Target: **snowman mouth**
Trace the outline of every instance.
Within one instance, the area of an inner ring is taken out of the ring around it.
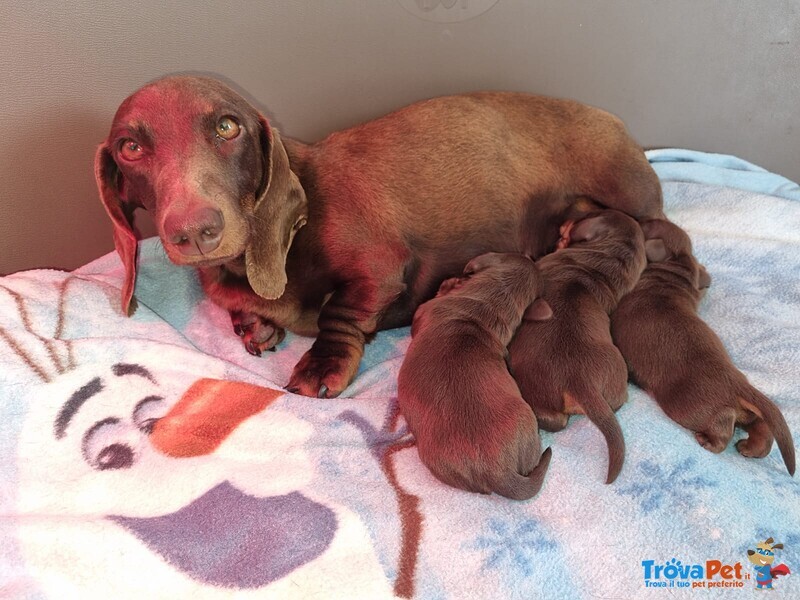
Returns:
[[[195,580],[210,585],[239,589],[259,588],[279,579],[318,557],[330,546],[337,529],[337,520],[334,511],[297,492],[279,496],[257,497],[245,494],[226,481],[218,485],[178,511],[161,516],[142,518],[111,516],[107,517],[134,535],[152,551],[158,554],[174,568]]]

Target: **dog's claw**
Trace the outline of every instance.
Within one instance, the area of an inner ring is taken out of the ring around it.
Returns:
[[[231,316],[234,332],[242,339],[246,351],[253,356],[260,357],[264,351],[276,351],[276,346],[285,338],[285,330],[276,326],[262,317],[253,313],[248,313],[240,311],[232,311]]]
[[[286,387],[297,389],[297,393],[305,396],[321,398],[337,398],[351,381],[357,371],[360,355],[345,353],[341,355],[315,356],[313,348],[304,355],[296,366]]]

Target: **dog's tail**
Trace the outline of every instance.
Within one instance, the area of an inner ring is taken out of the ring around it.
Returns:
[[[515,472],[511,472],[500,481],[496,482],[492,487],[494,492],[505,497],[516,500],[528,500],[537,494],[541,489],[550,461],[552,453],[549,446],[543,452],[537,465],[527,477]]]
[[[739,397],[742,406],[764,420],[775,438],[784,462],[789,473],[793,476],[795,471],[795,450],[792,436],[784,417],[777,406],[767,397],[747,382],[740,388]]]
[[[612,483],[618,476],[623,465],[625,452],[625,444],[622,430],[614,413],[605,398],[595,389],[590,389],[573,395],[569,392],[565,392],[565,404],[579,405],[584,413],[597,427],[606,439],[609,457],[608,470],[606,484]]]

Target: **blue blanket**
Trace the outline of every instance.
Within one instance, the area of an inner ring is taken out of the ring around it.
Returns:
[[[774,562],[800,572],[800,483],[787,474],[776,448],[765,460],[745,459],[732,446],[718,456],[702,450],[690,433],[669,420],[652,400],[634,386],[618,416],[628,444],[625,466],[615,484],[605,486],[606,452],[603,436],[584,418],[574,418],[564,432],[543,435],[543,444],[553,447],[553,459],[542,493],[530,503],[470,494],[441,485],[422,465],[396,406],[396,376],[409,340],[408,328],[382,332],[368,347],[357,378],[340,399],[322,401],[283,392],[293,366],[312,341],[290,334],[275,352],[258,359],[246,353],[232,330],[227,313],[204,298],[193,271],[170,264],[156,239],[142,242],[137,312],[130,320],[119,315],[120,262],[112,253],[71,273],[46,270],[22,272],[0,279],[0,593],[2,598],[422,598],[584,598],[727,597],[752,593],[757,579],[746,550],[770,537],[783,544]],[[700,314],[718,332],[738,367],[779,405],[796,436],[800,430],[800,186],[736,158],[678,150],[648,153],[664,184],[666,213],[691,234],[698,256],[715,278]],[[800,598],[799,575],[775,578],[776,597]]]

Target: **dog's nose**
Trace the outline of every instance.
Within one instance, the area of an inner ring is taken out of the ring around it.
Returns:
[[[164,231],[167,242],[176,247],[180,253],[186,256],[204,255],[212,252],[218,248],[220,244],[224,227],[224,220],[221,212],[208,207],[204,207],[186,215],[178,214],[168,215],[164,222]]]

